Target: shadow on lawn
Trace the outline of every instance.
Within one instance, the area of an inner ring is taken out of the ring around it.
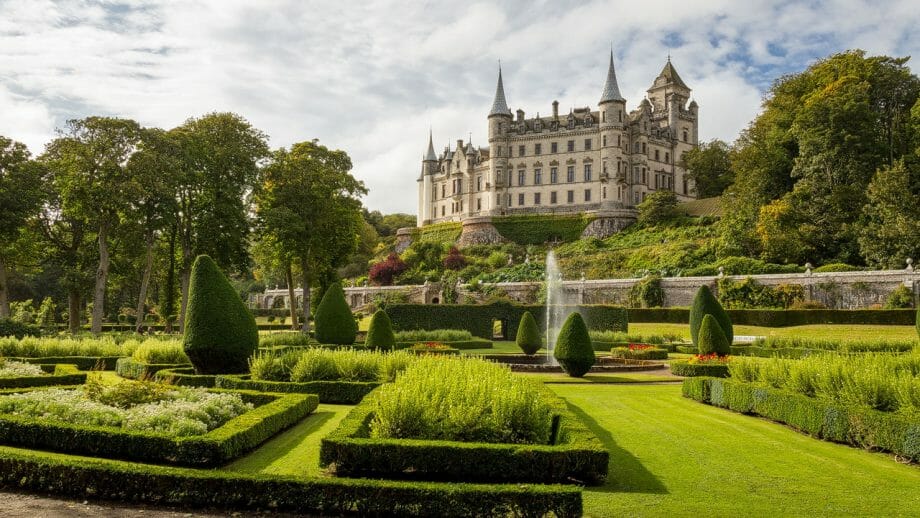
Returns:
[[[635,456],[617,445],[611,434],[588,414],[570,402],[566,401],[569,410],[582,420],[592,432],[596,434],[609,452],[608,477],[604,486],[585,488],[590,491],[665,494],[669,493],[666,487],[649,471],[642,464]]]

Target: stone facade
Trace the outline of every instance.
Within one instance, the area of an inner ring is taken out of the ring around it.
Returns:
[[[505,241],[504,239],[492,223],[492,218],[488,216],[479,216],[464,219],[462,223],[462,228],[461,235],[458,241],[458,246],[463,247],[473,245],[490,245],[499,244]]]
[[[449,145],[439,154],[435,153],[431,134],[418,181],[418,226],[447,221],[462,221],[470,217],[528,214],[580,213],[604,209],[624,210],[633,208],[651,192],[664,189],[674,191],[680,201],[693,200],[693,185],[681,165],[681,155],[698,144],[698,105],[690,99],[690,90],[680,77],[669,60],[636,109],[627,112],[625,99],[620,95],[611,54],[607,80],[596,111],[588,107],[570,109],[568,114],[559,115],[559,102],[553,101],[551,116],[526,118],[523,110],[517,110],[516,117],[508,109],[500,70],[495,99],[488,117],[488,147],[479,147],[459,139],[452,150]],[[590,231],[602,233],[618,226],[611,222],[603,222]]]

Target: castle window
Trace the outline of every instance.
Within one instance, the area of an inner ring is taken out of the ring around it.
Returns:
[[[643,154],[647,154],[647,146],[645,142],[642,142],[642,152]]]
[[[688,184],[687,177],[683,177],[683,194],[688,194]]]
[[[542,171],[539,167],[534,170],[534,185],[538,185],[542,184]]]
[[[639,202],[640,204],[640,195],[637,191],[634,196],[634,203],[638,204]]]
[[[550,194],[550,204],[557,204],[557,195],[556,191],[552,191]]]
[[[554,184],[558,183],[558,168],[556,167],[551,167],[550,172],[550,183]]]
[[[519,206],[523,206],[525,202],[525,197],[524,193],[519,193],[518,196],[518,204]]]
[[[622,111],[620,110],[618,110],[618,122],[622,122],[623,118],[622,117]]]
[[[584,192],[584,201],[586,202],[590,202],[591,200],[591,191],[590,189],[586,189]]]
[[[446,186],[445,184],[441,184],[441,198],[447,197],[446,196]]]
[[[534,205],[541,205],[541,194],[540,192],[536,192],[535,194],[534,192]]]
[[[481,191],[482,189],[482,178],[481,176],[477,176],[477,191]]]
[[[660,150],[656,149],[654,155],[655,155],[655,159],[656,161],[660,161],[660,158],[659,151]]]
[[[647,171],[645,167],[643,167],[642,170],[642,182],[643,184],[647,184]]]
[[[567,169],[567,182],[571,183],[575,181],[575,167],[573,166],[568,166]]]
[[[571,204],[572,203],[574,203],[574,190],[568,190],[567,193],[567,202]]]
[[[605,199],[607,198],[607,190],[605,185],[602,189],[602,198]]]
[[[536,155],[540,155],[542,151],[542,147],[540,143],[536,143],[534,149],[534,154]]]
[[[506,206],[509,207],[511,206],[511,194],[507,194],[506,197]]]
[[[670,157],[669,152],[665,152],[664,157],[665,155],[665,163],[670,163]]]
[[[551,153],[557,153],[558,151],[558,145],[556,142],[552,142],[551,145]]]
[[[688,134],[687,130],[684,130],[682,135],[683,139],[684,142],[688,142]]]
[[[507,181],[507,185],[509,188],[512,184],[513,173],[510,169],[508,172]]]
[[[478,198],[476,200],[476,210],[479,211],[481,210],[481,200],[482,199]]]
[[[519,148],[519,156],[524,156],[525,154],[525,145],[520,145]]]
[[[606,110],[601,112],[602,121],[600,122],[606,122]]]
[[[590,139],[585,139],[584,144],[584,148],[586,151],[592,149],[592,140]]]
[[[441,206],[441,215],[442,217],[445,216],[446,210],[446,206]]]
[[[621,145],[621,136],[619,135],[617,135],[617,147],[620,147]]]
[[[607,146],[607,137],[608,136],[604,135],[602,137],[602,146],[605,147]]]
[[[526,172],[523,168],[518,171],[518,185],[523,187],[526,183]]]
[[[574,152],[575,150],[575,141],[573,140],[569,140],[567,144],[567,150],[570,152]]]
[[[592,165],[590,164],[584,164],[584,182],[588,182],[592,181]]]

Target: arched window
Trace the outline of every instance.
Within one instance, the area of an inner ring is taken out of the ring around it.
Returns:
[[[688,142],[688,134],[687,130],[684,130],[682,135],[683,139],[684,142]]]

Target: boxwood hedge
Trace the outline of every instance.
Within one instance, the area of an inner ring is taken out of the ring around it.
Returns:
[[[582,515],[581,489],[570,485],[494,485],[323,478],[286,477],[150,465],[24,450],[0,446],[0,485],[9,487],[79,498],[87,497],[188,507],[215,507],[237,510],[264,510],[325,515],[465,517],[513,515],[533,517],[549,515],[570,518]]]
[[[566,403],[547,389],[541,389],[553,409],[554,445],[540,445],[469,443],[454,441],[403,439],[372,439],[368,437],[368,426],[373,417],[376,396],[371,394],[346,416],[335,431],[321,441],[320,466],[333,466],[339,476],[377,476],[397,478],[408,477],[431,480],[556,483],[577,481],[587,484],[602,484],[607,475],[609,454],[598,438],[567,408]]]
[[[477,338],[470,339],[472,340],[450,341],[439,341],[437,342],[459,350],[484,349],[489,349],[493,348],[493,342],[489,340]],[[395,349],[399,350],[408,348],[420,342],[397,342]]]
[[[38,364],[63,364],[74,365],[77,369],[86,371],[91,370],[114,370],[119,356],[63,356],[61,357],[40,357],[36,358],[30,357],[7,357],[7,359],[17,361]]]
[[[876,310],[872,309],[844,310],[818,309],[729,309],[726,311],[734,325],[746,325],[768,327],[782,327],[819,324],[828,324],[849,325],[856,324],[879,325],[914,325],[915,314],[913,309]],[[629,321],[637,323],[687,323],[689,319],[689,308],[628,308]]]
[[[41,364],[40,367],[48,375],[40,376],[0,377],[0,389],[12,388],[35,387],[45,386],[78,385],[85,383],[87,375],[86,372],[80,372],[75,365],[60,364],[54,365]]]
[[[713,377],[727,377],[729,373],[727,364],[722,364],[690,363],[686,361],[672,361],[670,364],[670,369],[673,374],[677,376],[692,377],[708,376]]]
[[[301,393],[317,395],[320,403],[339,404],[357,404],[370,392],[381,384],[380,382],[321,381],[301,382],[289,382],[259,381],[253,380],[247,375],[222,375],[216,377],[216,387],[225,389],[252,390],[279,393]]]
[[[683,396],[742,413],[759,415],[788,425],[809,435],[830,441],[890,452],[915,462],[920,461],[920,419],[864,408],[844,405],[836,402],[807,396],[762,385],[718,378],[701,377],[685,379],[683,383]]]
[[[628,346],[621,347],[614,347],[610,349],[611,356],[615,358],[627,359],[650,360],[666,360],[668,357],[668,350],[663,348],[654,347],[654,348],[634,350],[630,350]]]
[[[191,367],[191,364],[149,364],[138,361],[130,357],[119,358],[116,362],[115,370],[118,375],[124,378],[133,379],[145,379],[153,377],[159,370]]]
[[[216,383],[216,375],[212,375],[196,374],[194,368],[188,367],[184,368],[173,368],[158,370],[154,376],[156,381],[173,385],[192,387],[211,388],[215,387]]]
[[[146,462],[156,462],[192,466],[216,466],[233,459],[251,450],[280,431],[300,421],[315,409],[319,401],[316,395],[300,394],[269,394],[257,392],[237,391],[245,400],[259,406],[200,436],[170,437],[151,432],[129,431],[106,427],[37,421],[12,415],[0,415],[0,440],[3,444]]]

